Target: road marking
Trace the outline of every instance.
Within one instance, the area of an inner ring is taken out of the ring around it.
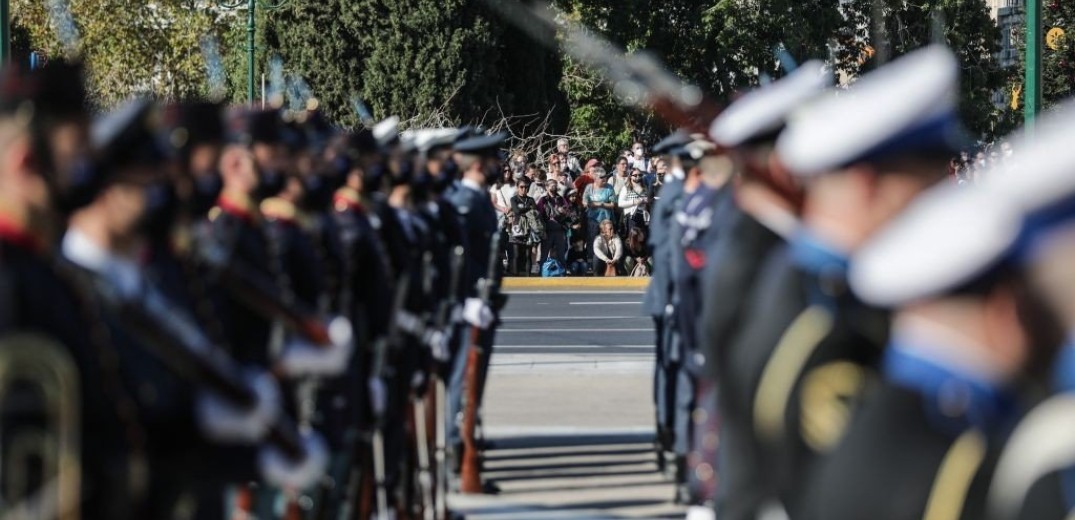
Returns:
[[[525,332],[529,333],[538,332],[653,332],[655,328],[645,328],[617,329],[613,328],[605,329],[587,329],[583,328],[575,329],[542,329],[538,328],[528,329],[513,329],[501,328],[496,330],[498,333],[509,332]]]
[[[570,305],[639,305],[643,302],[639,301],[628,301],[624,302],[569,302]]]
[[[532,321],[555,320],[592,320],[597,319],[601,320],[620,319],[630,319],[651,318],[648,316],[635,315],[633,316],[601,316],[597,317],[591,316],[540,316],[536,317],[532,316],[518,316],[502,317],[501,321]]]
[[[559,290],[529,291],[505,290],[501,293],[512,295],[574,295],[578,294],[589,295],[616,295],[639,294],[645,294],[645,291],[621,291],[617,290],[609,291],[567,291]]]
[[[651,344],[635,345],[603,345],[587,344],[585,345],[497,345],[493,346],[494,356],[496,351],[505,350],[542,349],[553,351],[560,349],[613,349],[617,348],[624,349],[654,349],[655,345]]]

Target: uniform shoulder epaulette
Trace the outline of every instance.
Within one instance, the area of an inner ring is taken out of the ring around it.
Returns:
[[[271,220],[281,221],[289,223],[294,223],[298,218],[298,210],[293,202],[277,197],[272,197],[262,201],[259,208],[263,216]]]

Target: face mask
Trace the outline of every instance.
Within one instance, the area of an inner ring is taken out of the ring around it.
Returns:
[[[92,202],[101,188],[102,173],[95,161],[88,157],[79,157],[68,172],[57,173],[56,176],[46,173],[45,178],[50,190],[54,206],[62,215],[67,216]],[[57,176],[65,180],[66,182],[57,181]]]
[[[178,208],[178,199],[173,184],[162,182],[145,187],[146,205],[145,210],[139,222],[139,230],[147,236],[153,238],[166,236],[171,230]]]
[[[433,187],[434,179],[432,175],[427,171],[423,171],[413,176],[411,180],[412,193],[416,200],[423,200],[427,199]]]
[[[206,214],[215,204],[222,190],[223,185],[221,177],[217,171],[211,170],[196,175],[193,185],[193,192],[187,205],[187,209],[192,215],[199,216]]]
[[[302,200],[302,205],[304,209],[316,211],[328,208],[331,204],[334,190],[328,180],[319,175],[314,174],[303,179],[304,194]]]
[[[433,184],[432,188],[434,192],[439,194],[447,190],[457,178],[459,174],[459,169],[454,160],[449,158],[443,162],[439,175],[433,177]]]
[[[287,179],[283,172],[278,170],[262,170],[260,177],[260,181],[256,190],[256,198],[263,200],[278,195],[285,188]]]

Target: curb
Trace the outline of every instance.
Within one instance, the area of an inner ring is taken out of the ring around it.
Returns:
[[[648,287],[651,278],[629,277],[561,277],[553,278],[531,277],[505,277],[500,287],[505,290],[553,290],[596,289],[633,291],[644,290]]]

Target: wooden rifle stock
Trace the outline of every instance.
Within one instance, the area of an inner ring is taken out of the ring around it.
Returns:
[[[464,446],[461,464],[461,492],[471,494],[482,493],[483,489],[480,474],[480,460],[476,437],[481,378],[480,370],[483,356],[488,354],[482,350],[482,329],[472,325],[470,332],[470,348],[467,355],[465,378],[466,397],[461,434]],[[500,230],[495,230],[492,236],[489,262],[486,278],[480,281],[479,293],[483,304],[491,305],[494,282],[498,270],[499,256]]]

